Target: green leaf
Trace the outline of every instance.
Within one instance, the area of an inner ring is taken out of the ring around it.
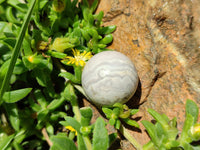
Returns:
[[[111,25],[113,26],[108,26],[99,28],[98,31],[99,34],[109,34],[115,31],[116,27],[116,25]]]
[[[77,84],[80,84],[81,83],[82,71],[83,68],[80,66],[74,66],[75,77],[77,81]]]
[[[51,150],[77,150],[76,146],[75,146],[74,142],[65,136],[58,135],[56,136],[51,136],[50,139],[51,140],[53,144],[50,149]]]
[[[21,74],[26,71],[27,71],[27,70],[23,63],[20,59],[17,59],[13,72],[13,74]],[[3,79],[8,69],[8,66],[10,62],[10,58],[9,60],[5,61],[1,67],[0,70],[0,86],[1,84]]]
[[[102,118],[98,118],[95,123],[93,134],[93,150],[107,150],[109,146],[109,142],[108,133],[107,129],[105,127],[105,123],[103,119]]]
[[[80,80],[76,78],[76,76],[68,72],[63,72],[58,75],[64,78],[66,78],[74,83],[75,83],[79,84],[80,82]]]
[[[169,126],[172,127],[176,127],[177,125],[177,118],[175,116],[173,119],[169,121]]]
[[[48,70],[46,69],[34,69],[33,72],[34,76],[35,76],[38,83],[40,85],[43,87],[49,88],[48,89],[53,87],[53,86],[52,82],[51,77]]]
[[[12,48],[15,46],[16,40],[15,38],[11,37],[4,39],[3,42],[5,44]]]
[[[180,144],[178,141],[174,140],[170,140],[167,144],[165,144],[166,149],[169,149],[178,148]]]
[[[4,2],[6,0],[0,0],[0,4]]]
[[[87,33],[83,28],[81,31],[81,33],[84,39],[88,42],[91,38],[89,34],[88,35],[88,31]]]
[[[114,117],[115,119],[118,117],[120,113],[120,108],[114,108],[113,111],[114,116],[117,116],[116,117],[116,118]]]
[[[183,150],[184,149],[185,150],[195,150],[195,148],[192,148],[194,147],[190,144],[186,142],[182,145]],[[198,148],[197,150],[199,150]]]
[[[37,116],[38,122],[39,124],[44,121],[47,121],[46,118],[48,116],[49,112],[47,109],[43,109],[45,110],[41,110],[40,113],[39,111]]]
[[[89,99],[86,94],[82,87],[82,86],[76,84],[72,85],[83,95],[88,99]]]
[[[38,3],[40,11],[46,4],[47,4],[48,0],[42,0],[38,1],[39,5]]]
[[[14,141],[13,144],[12,144],[14,149],[17,150],[23,150],[23,149],[22,145]]]
[[[51,125],[48,121],[46,124],[46,129],[49,134],[53,135],[54,134],[54,130],[53,125]]]
[[[108,44],[112,42],[113,38],[112,34],[107,34],[109,35],[106,35],[103,39],[99,41],[99,44]]]
[[[76,93],[75,95],[74,87],[69,83],[68,82],[64,91],[64,97],[69,101],[73,103],[74,101],[74,104],[77,98]]]
[[[66,121],[60,121],[59,123],[63,125],[64,126],[72,126],[79,134],[80,132],[81,125],[75,118],[69,117],[68,116],[66,117],[65,118]]]
[[[94,0],[90,8],[91,12],[93,13],[96,9],[98,5],[98,0]]]
[[[42,91],[38,89],[34,91],[34,94],[35,98],[39,104],[40,104],[43,109],[45,109],[47,106],[47,102],[42,92],[40,92]]]
[[[51,50],[48,50],[46,53],[46,54],[56,58],[63,59],[67,56],[65,53],[63,53]]]
[[[10,23],[14,23],[19,24],[20,23],[18,19],[17,21],[17,17],[16,19],[13,13],[12,8],[13,7],[7,7],[6,12],[6,17]]]
[[[141,123],[143,124],[147,131],[153,143],[157,146],[159,146],[160,141],[159,143],[160,139],[158,139],[156,133],[155,135],[156,131],[156,129],[154,125],[154,124],[151,123],[145,120],[142,120]]]
[[[38,123],[36,127],[36,128],[40,130],[42,127],[43,129],[43,127],[48,120],[49,110],[45,109],[43,111],[42,109],[39,113],[38,111],[37,117]]]
[[[18,131],[17,132],[14,138],[14,142],[19,143],[21,143],[26,137],[26,130],[25,129],[21,129]]]
[[[193,148],[193,150],[199,150],[200,148],[200,146],[192,146]]]
[[[189,114],[194,117],[194,123],[196,123],[198,119],[199,109],[197,105],[194,101],[190,100],[187,100],[186,105],[186,118],[188,114],[189,116]]]
[[[89,13],[88,16],[88,21],[90,25],[93,25],[94,23],[94,16],[93,15]]]
[[[143,145],[143,150],[156,150],[152,141],[149,141],[149,142]]]
[[[88,126],[89,125],[93,115],[92,109],[89,107],[84,107],[80,109],[81,117],[81,125],[84,126]]]
[[[123,104],[119,103],[115,103],[113,106],[113,107],[117,107],[121,109],[123,109]]]
[[[3,100],[7,103],[14,103],[24,98],[31,92],[32,88],[26,88],[22,89],[12,91],[6,92],[5,93],[3,97]]]
[[[26,38],[24,38],[23,43],[23,51],[25,55],[25,56],[29,56],[33,55],[32,49],[31,48],[30,39]]]
[[[158,121],[155,125],[156,132],[155,133],[160,141],[161,144],[164,140],[165,143],[167,138],[168,138],[167,131],[164,130],[162,126]]]
[[[152,109],[148,109],[148,112],[153,116],[156,121],[161,123],[162,126],[166,129],[168,129],[169,125],[168,124],[168,120],[166,120],[166,118],[154,110]]]
[[[139,109],[131,109],[130,114],[131,115],[135,115],[138,111],[139,113]]]
[[[35,101],[30,97],[28,97],[28,101],[29,105],[33,111],[34,110],[36,112],[38,112],[42,110],[41,106],[39,104],[35,103]]]
[[[139,124],[134,120],[127,118],[126,119],[122,119],[125,123],[131,126],[133,126],[137,128],[140,128]]]
[[[115,124],[115,128],[119,130],[121,125],[121,121],[118,119],[117,119]]]
[[[1,37],[0,35],[1,39],[5,39],[7,37],[14,37],[14,35],[12,31],[12,25],[7,22],[5,22],[1,21],[0,24],[0,33]]]
[[[104,13],[105,12],[101,11],[98,13],[100,14],[94,15],[95,20],[95,24],[97,27],[101,27],[100,26],[102,23],[102,19],[104,15]]]
[[[17,131],[19,131],[20,127],[20,121],[18,112],[17,105],[14,103],[10,104],[5,104],[3,105],[5,108],[10,122],[13,128]]]
[[[4,140],[0,142],[0,149],[2,150],[6,150],[13,139],[14,137],[14,135],[11,135],[7,137],[3,139]]]
[[[14,74],[20,75],[21,74],[27,71],[27,69],[23,63],[20,59],[17,59],[17,61],[14,68],[13,73]]]
[[[111,118],[110,120],[109,118],[109,123],[110,125],[114,125],[116,121],[116,119]]]
[[[38,113],[38,120],[43,120],[47,115],[49,111],[46,109],[43,110],[39,112]]]
[[[11,59],[10,64],[8,68],[8,70],[1,86],[0,91],[0,105],[2,102],[2,98],[5,92],[6,91],[9,84],[10,79],[15,65],[17,59],[20,51],[24,36],[28,26],[28,24],[30,20],[33,9],[35,5],[36,0],[32,0],[30,6],[26,15],[23,22],[19,35],[17,39],[17,41],[15,45]]]
[[[189,113],[186,117],[183,127],[182,132],[180,138],[181,144],[185,143],[186,142],[190,143],[192,140],[188,135],[190,129],[194,123],[193,124],[194,120],[194,117],[190,114]]]
[[[18,1],[19,0],[8,0],[7,3],[11,5],[13,7],[24,13],[28,13],[26,12],[27,10],[27,5]],[[29,7],[29,9],[30,9],[30,8]]]
[[[48,110],[53,111],[54,110],[63,104],[65,100],[62,96],[60,99],[56,99],[51,102],[47,107]]]
[[[108,119],[110,119],[112,114],[112,110],[108,108],[104,107],[103,106],[102,110],[105,114]]]

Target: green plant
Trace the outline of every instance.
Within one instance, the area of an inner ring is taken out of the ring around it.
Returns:
[[[126,138],[127,139],[132,143],[135,148],[140,149],[143,147],[132,137],[124,126],[123,124],[126,124],[133,127],[139,128],[139,124],[134,120],[130,118],[140,110],[136,109],[129,109],[129,108],[126,104],[116,103],[111,107],[105,106],[102,109],[102,110],[105,114],[107,119],[109,119],[109,124],[112,125],[123,134]]]
[[[77,139],[79,149],[97,149],[100,147],[107,149],[116,135],[116,134],[108,135],[104,120],[100,118],[92,125],[89,123],[93,113],[90,108],[79,108],[78,103],[78,98],[79,92],[73,88],[78,86],[81,81],[81,73],[85,63],[93,54],[106,50],[106,45],[113,41],[111,33],[115,30],[116,26],[102,26],[103,11],[98,14],[93,14],[98,4],[97,0],[90,6],[86,0],[81,2],[68,0],[30,0],[24,3],[14,0],[0,1],[1,6],[0,35],[0,83],[1,87],[0,94],[0,110],[1,115],[0,128],[0,149],[15,149],[19,150],[24,149],[71,149],[69,150],[77,149],[73,140]],[[75,138],[74,131],[68,131],[73,128],[77,133],[77,138]],[[98,132],[104,133],[100,138]],[[71,127],[65,129],[65,126]]]
[[[142,123],[145,127],[151,139],[150,142],[143,146],[143,150],[150,150],[148,149],[157,150],[175,149],[196,150],[200,148],[200,145],[196,145],[192,142],[199,141],[200,139],[200,130],[199,125],[197,122],[198,117],[199,113],[199,110],[196,104],[191,100],[187,100],[186,105],[186,116],[183,128],[181,132],[181,135],[177,128],[177,122],[175,117],[171,120],[164,114],[161,115],[154,110],[152,109],[148,109],[148,111],[153,117],[157,122],[154,124],[145,120],[142,121]]]
[[[80,85],[82,70],[87,60],[97,53],[108,50],[106,47],[112,42],[113,38],[111,33],[115,31],[116,26],[102,26],[103,11],[96,15],[94,12],[98,4],[97,0],[90,6],[86,0],[79,1],[75,0],[29,0],[22,2],[18,0],[0,0],[0,104],[0,150],[15,150],[31,149],[40,150],[44,149],[57,150],[100,150],[105,150],[110,147],[117,137],[117,133],[108,134],[106,127],[107,123],[104,119],[99,118],[91,125],[91,119],[93,115],[92,109],[88,107],[79,108],[79,102],[82,94],[87,97]],[[200,135],[200,128],[197,122],[198,109],[195,103],[191,101],[187,101],[186,108],[186,120],[180,136],[176,127],[176,119],[170,120],[164,115],[160,115],[156,111],[149,109],[149,113],[158,121],[155,125],[146,121],[141,121],[148,131],[151,138],[150,142],[142,147],[129,133],[123,124],[127,124],[139,128],[139,124],[130,117],[137,113],[139,109],[129,109],[127,105],[117,103],[110,107],[103,107],[102,109],[110,124],[120,131],[137,149],[168,149],[172,148],[197,149],[200,147],[193,145],[192,141],[199,141]]]

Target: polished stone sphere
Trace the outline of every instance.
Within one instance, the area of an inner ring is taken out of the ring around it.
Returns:
[[[117,102],[121,103],[125,103],[126,102],[132,97],[135,92],[137,88],[139,79],[138,78],[137,72],[134,65],[130,59],[128,57],[121,53],[116,51],[105,51],[97,54],[92,57],[86,64],[83,70],[82,75],[82,86],[84,90],[86,95],[90,101],[99,106],[110,105],[112,105]]]

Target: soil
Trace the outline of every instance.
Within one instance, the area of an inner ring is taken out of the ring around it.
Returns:
[[[130,108],[139,108],[140,110],[138,114],[132,117],[138,121],[141,126],[140,131],[133,128],[128,128],[133,137],[139,141],[139,143],[144,144],[149,141],[148,135],[140,122],[142,120],[152,121],[153,118],[148,114],[147,109],[151,108],[160,113],[164,113],[171,119],[177,116],[178,125],[178,129],[181,130],[185,119],[185,103],[187,99],[193,99],[200,107],[200,24],[200,0],[135,0],[101,0],[96,13],[100,11],[104,11],[104,25],[116,25],[118,29],[113,33],[114,39],[113,43],[108,47],[121,52],[130,58],[136,66],[140,81],[138,88],[134,96],[127,104]],[[119,135],[120,140],[117,140],[116,145],[110,149],[120,148],[123,150],[134,150],[134,148],[123,136]],[[84,100],[85,104],[91,106],[94,111],[93,121],[94,120],[101,115],[91,104]],[[108,127],[110,132],[115,130],[112,127]]]

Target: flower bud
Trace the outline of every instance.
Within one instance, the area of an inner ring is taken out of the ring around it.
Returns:
[[[52,5],[53,10],[60,13],[64,11],[66,5],[65,0],[53,0],[53,7]]]
[[[66,37],[61,37],[63,38],[56,38],[53,43],[50,47],[51,50],[55,50],[59,52],[64,52],[65,50],[65,49],[74,47],[74,45],[70,43],[70,39]]]
[[[90,134],[92,130],[92,127],[90,126],[84,126],[80,128],[80,132],[84,135],[86,136]]]
[[[195,125],[191,127],[190,132],[190,134],[193,140],[196,141],[200,140],[200,123],[199,123],[195,124]]]

